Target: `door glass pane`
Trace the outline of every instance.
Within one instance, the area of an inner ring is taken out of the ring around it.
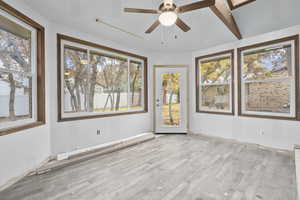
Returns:
[[[162,75],[161,73],[162,82],[161,84],[162,88],[161,97],[162,103],[161,110],[163,122],[163,125],[172,126],[179,126],[181,118],[180,113],[180,77],[180,73],[163,73]]]

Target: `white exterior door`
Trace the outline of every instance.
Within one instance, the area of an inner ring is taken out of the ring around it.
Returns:
[[[155,133],[187,133],[187,67],[155,67],[155,103],[154,101],[155,108]]]

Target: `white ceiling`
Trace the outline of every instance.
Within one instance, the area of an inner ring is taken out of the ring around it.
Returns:
[[[144,34],[145,30],[157,19],[158,15],[144,14],[129,14],[122,11],[124,7],[156,9],[162,0],[24,0],[30,7],[38,12],[42,15],[51,20],[78,30],[83,30],[90,33],[119,43],[132,48],[144,49],[150,51],[163,51],[174,52],[191,51],[209,47],[237,40],[233,35],[217,17],[207,8],[179,15],[192,29],[189,33],[184,33],[178,28],[174,26],[169,28],[161,26],[151,34]],[[237,9],[233,13],[243,37],[248,37],[271,31],[288,27],[293,25],[300,24],[300,0],[256,0],[258,1]],[[97,18],[143,37],[145,39],[139,39],[111,28],[105,25],[96,23],[95,18]],[[196,0],[174,0],[177,5],[182,5],[198,1]],[[177,39],[174,38],[177,34]]]

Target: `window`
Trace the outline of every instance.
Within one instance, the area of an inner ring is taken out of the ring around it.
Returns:
[[[0,2],[0,86],[0,135],[3,135],[27,128],[33,127],[44,123],[44,76],[43,72],[44,68],[43,48],[44,28],[23,15],[4,3]]]
[[[218,114],[229,114],[233,115],[234,111],[233,106],[233,95],[234,91],[233,84],[234,71],[233,64],[233,60],[234,50],[229,50],[231,51],[227,51],[205,56],[200,57],[196,58],[196,69],[197,91],[197,112],[213,113]]]
[[[298,36],[286,38],[278,40],[260,44],[244,47],[239,49],[239,65],[240,72],[239,76],[240,82],[240,95],[239,100],[240,104],[239,115],[256,116],[278,118],[286,118],[295,119],[297,116],[297,112],[298,74],[297,70],[298,66]]]
[[[59,80],[59,115],[60,121],[100,117],[124,114],[142,113],[147,111],[147,100],[146,96],[147,92],[146,82],[147,74],[147,58],[105,47],[66,36],[58,35],[59,47],[59,76],[61,80]]]

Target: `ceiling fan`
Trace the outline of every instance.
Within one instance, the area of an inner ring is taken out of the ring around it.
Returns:
[[[158,10],[148,9],[128,8],[124,8],[124,12],[133,13],[157,14],[160,14],[159,18],[148,29],[144,32],[148,34],[152,32],[161,24],[165,26],[171,26],[175,24],[182,30],[187,33],[191,28],[177,16],[179,14],[195,10],[212,6],[215,4],[215,0],[204,0],[189,4],[177,7],[176,3],[175,5],[173,1],[174,0],[164,0],[162,4],[159,6]]]

